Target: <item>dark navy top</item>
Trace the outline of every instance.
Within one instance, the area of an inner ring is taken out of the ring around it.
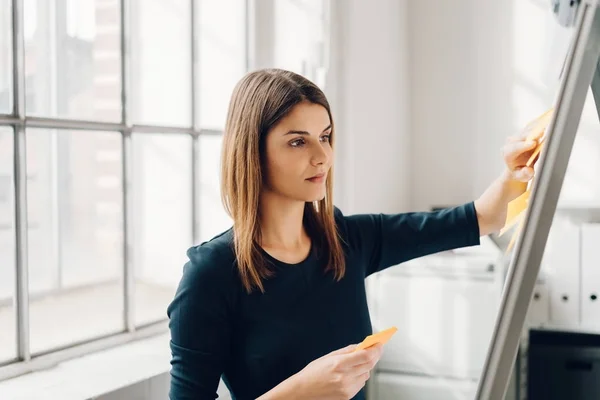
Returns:
[[[346,276],[337,283],[331,273],[324,273],[325,262],[312,251],[304,261],[293,265],[281,262],[264,253],[275,265],[276,276],[265,281],[265,294],[258,290],[248,295],[237,275],[231,229],[208,241],[187,251],[189,259],[183,269],[183,275],[175,296],[167,311],[170,322],[172,360],[171,367],[170,400],[214,399],[221,376],[235,400],[255,399],[299,371],[312,361],[334,350],[360,342],[372,332],[364,281],[367,276],[405,261],[446,250],[480,244],[480,234],[474,203],[469,203],[440,211],[393,214],[365,214],[344,216],[339,209],[335,208],[335,219],[344,242],[346,257]],[[354,399],[365,399],[364,388]]]

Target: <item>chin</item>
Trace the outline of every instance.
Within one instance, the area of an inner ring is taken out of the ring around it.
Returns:
[[[306,196],[306,202],[314,202],[323,200],[325,197],[325,191],[324,191],[321,193],[315,194]]]

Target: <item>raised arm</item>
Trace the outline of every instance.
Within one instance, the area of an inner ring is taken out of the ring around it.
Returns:
[[[360,214],[343,217],[342,224],[344,233],[353,253],[360,258],[365,268],[365,276],[412,259],[446,250],[476,245],[480,244],[480,234],[475,204],[471,202],[463,205],[434,212],[418,212],[394,214]]]

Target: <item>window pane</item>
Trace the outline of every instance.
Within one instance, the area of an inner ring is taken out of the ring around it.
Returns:
[[[27,133],[29,254],[29,270],[31,349],[35,353],[120,331],[124,328],[123,317],[123,221],[121,135],[115,132],[64,131],[29,129]]]
[[[30,115],[92,120],[120,121],[121,114],[120,29],[120,7],[118,1],[100,2],[93,0],[68,0],[56,2],[50,2],[42,0],[25,0],[25,22],[26,111]]]
[[[181,275],[183,265],[187,260],[186,251],[192,244],[192,141],[190,136],[171,134],[135,134],[133,138],[134,156],[134,177],[133,181],[134,199],[134,213],[133,224],[135,240],[134,247],[135,279],[135,324],[140,325],[166,318],[166,309],[174,294]]]
[[[214,136],[202,135],[200,138],[200,154],[199,163],[200,173],[199,220],[200,241],[206,241],[218,234],[228,229],[232,226],[232,220],[226,213],[222,204],[220,194],[220,160],[222,141],[222,136]]]
[[[12,110],[13,101],[12,82],[13,77],[12,72],[12,12],[12,0],[0,0],[0,113],[9,114]]]
[[[13,304],[15,280],[15,237],[14,222],[15,218],[13,180],[13,130],[6,127],[0,127],[0,328],[0,363],[16,357],[16,334],[15,317]]]
[[[58,236],[56,231],[57,217],[55,211],[58,207],[56,178],[57,174],[57,152],[56,145],[58,134],[54,131],[28,129],[26,133],[27,137],[27,199],[28,221],[28,258],[30,295],[34,297],[43,293],[50,292],[58,285]]]
[[[187,126],[191,126],[191,62],[191,2],[187,0],[132,0],[132,77],[133,94],[132,101],[134,122],[138,124],[149,124]]]
[[[198,24],[200,38],[199,43],[199,102],[197,110],[202,128],[223,129],[230,98],[234,87],[238,80],[242,77],[246,70],[245,41],[246,43],[245,0],[201,0],[199,4],[199,8],[196,18]]]

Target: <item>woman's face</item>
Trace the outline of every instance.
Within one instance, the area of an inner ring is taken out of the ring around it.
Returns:
[[[324,199],[326,192],[326,181],[333,162],[333,151],[329,141],[331,133],[331,122],[326,109],[320,105],[307,102],[303,102],[296,105],[287,116],[282,119],[267,133],[266,142],[266,177],[265,182],[266,190],[289,199],[308,202]]]

